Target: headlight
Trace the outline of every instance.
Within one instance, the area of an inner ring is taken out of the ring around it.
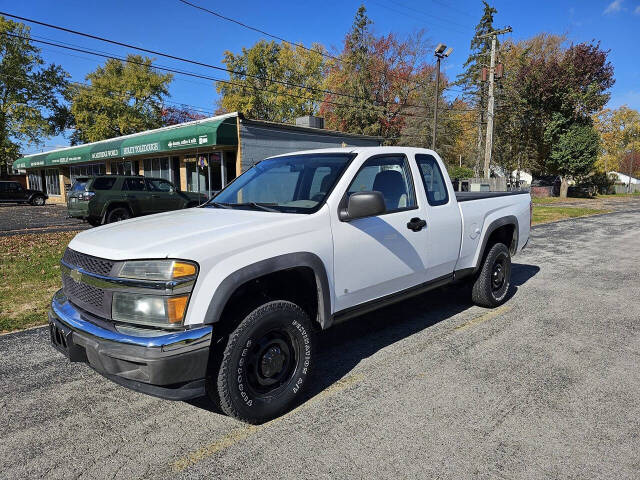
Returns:
[[[137,260],[135,261],[126,261],[121,268],[118,276],[124,278],[147,280],[162,280],[167,281],[177,279],[181,279],[196,275],[197,271],[197,267],[194,263],[177,260]]]
[[[112,302],[112,316],[113,320],[131,323],[161,327],[175,327],[182,323],[190,295],[168,296],[136,294],[120,292],[114,292]]]

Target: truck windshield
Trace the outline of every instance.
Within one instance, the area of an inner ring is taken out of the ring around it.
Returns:
[[[318,209],[355,155],[350,153],[329,154],[325,153],[280,157],[264,160],[247,171],[212,199],[206,206],[225,208],[240,208],[293,213],[311,213]]]

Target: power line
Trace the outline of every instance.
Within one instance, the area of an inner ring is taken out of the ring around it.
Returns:
[[[375,0],[367,0],[381,7],[400,15],[409,17],[415,19],[416,13],[409,13],[398,9]],[[462,30],[462,28],[458,28],[449,26],[442,26],[450,30],[454,30],[459,33],[468,33]],[[431,15],[424,14],[420,16],[433,23],[433,19],[439,17],[434,17]],[[461,26],[467,28],[467,27],[448,20],[440,18],[442,20],[446,22]]]
[[[307,47],[299,43],[289,41],[277,35],[270,33],[258,28],[251,26],[240,21],[226,16],[218,12],[209,9],[200,5],[198,5],[186,0],[178,0],[180,3],[210,14],[219,18],[233,23],[248,29],[293,46],[299,47],[303,49],[343,63],[344,60],[336,56]]]
[[[54,29],[104,42],[127,48],[128,48],[163,57],[221,71],[232,74],[283,85],[313,91],[327,95],[334,95],[349,98],[355,100],[361,100],[382,103],[384,106],[390,102],[382,102],[375,99],[363,97],[305,85],[270,78],[266,78],[244,72],[232,70],[203,62],[145,48],[95,35],[40,21],[3,12],[0,11],[0,15],[2,15]],[[88,51],[82,48],[65,46],[48,43],[50,45],[57,46],[61,48],[68,48],[77,52],[106,56],[103,52]],[[32,39],[47,45],[47,41]],[[224,82],[223,80],[215,80],[217,81]]]
[[[257,75],[252,75],[241,71],[237,71],[203,62],[149,49],[91,34],[48,23],[19,16],[0,11],[0,15],[7,16],[16,19],[77,35],[112,44],[144,52],[149,54],[161,56],[167,58],[221,71],[235,75],[248,77],[279,84],[286,86],[311,90],[321,93],[330,94],[346,97],[358,100],[371,100],[361,97],[332,91],[275,79],[264,78]]]
[[[168,72],[175,73],[236,86],[242,88],[248,88],[258,91],[262,91],[274,94],[283,95],[303,99],[307,101],[314,102],[331,104],[339,106],[346,106],[357,107],[357,105],[345,103],[339,103],[331,101],[327,99],[317,100],[311,98],[293,94],[288,92],[274,92],[263,88],[259,88],[251,85],[239,84],[232,81],[225,80],[210,76],[173,68],[157,65],[152,68]],[[33,38],[25,37],[7,32],[2,32],[2,34],[60,48],[73,51],[135,64],[142,66],[147,66],[142,62],[137,62],[133,60],[84,48],[74,47],[54,42]],[[320,90],[327,95],[331,95],[344,96],[361,100],[382,103],[382,105],[371,105],[377,108],[385,108],[389,106],[396,106],[402,108],[406,107],[425,108],[425,106],[407,103],[401,104],[378,101],[361,97],[357,97],[328,90]],[[308,90],[318,90],[311,87],[300,86],[300,88]],[[261,79],[263,80],[272,81],[268,79]]]
[[[461,24],[453,21],[447,18],[440,16],[436,16],[432,14],[426,12],[403,4],[395,0],[388,0],[389,2],[407,10],[412,11],[418,13],[427,17],[436,18],[448,23],[459,26],[465,28],[469,28],[467,25]]]
[[[163,66],[156,65],[151,68],[163,71],[219,82],[257,91],[261,91],[277,95],[282,95],[297,98],[316,103],[324,103],[344,107],[358,107],[358,105],[334,102],[326,99],[318,100],[311,98],[286,92],[275,92],[262,88],[256,87],[252,85],[237,84],[237,83],[205,75]],[[31,41],[79,52],[116,60],[142,66],[147,66],[145,63],[112,55],[95,52],[90,50],[67,46],[43,40],[33,39],[32,37]],[[418,108],[426,108],[423,106],[404,104],[391,104],[401,108],[412,106]],[[17,38],[28,39],[28,38],[6,32],[0,32],[1,34]],[[406,113],[397,112],[396,115],[403,116],[419,116]],[[386,108],[381,105],[372,105],[372,107],[379,108]]]

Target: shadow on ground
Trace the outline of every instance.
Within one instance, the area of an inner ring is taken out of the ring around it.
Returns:
[[[320,333],[318,337],[318,347],[319,353],[315,361],[315,367],[305,393],[298,404],[304,403],[347,375],[364,359],[369,357],[384,348],[441,322],[472,307],[469,285],[460,284],[443,287],[349,320]],[[539,272],[540,268],[533,265],[513,263],[512,268],[512,285],[509,295],[509,299],[516,295],[519,288]],[[217,409],[206,398],[189,401],[194,406],[218,413]]]

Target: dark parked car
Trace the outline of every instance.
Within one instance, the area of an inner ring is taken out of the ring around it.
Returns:
[[[41,206],[44,205],[48,196],[41,191],[24,188],[19,182],[13,181],[0,181],[0,203],[29,203],[33,205]]]
[[[174,184],[163,178],[153,178],[138,176],[104,175],[95,177],[78,177],[72,186],[67,199],[68,213],[70,217],[85,219],[94,227],[103,223],[110,223],[134,217],[173,210],[194,207],[207,200],[206,195],[196,193],[179,191]]]

